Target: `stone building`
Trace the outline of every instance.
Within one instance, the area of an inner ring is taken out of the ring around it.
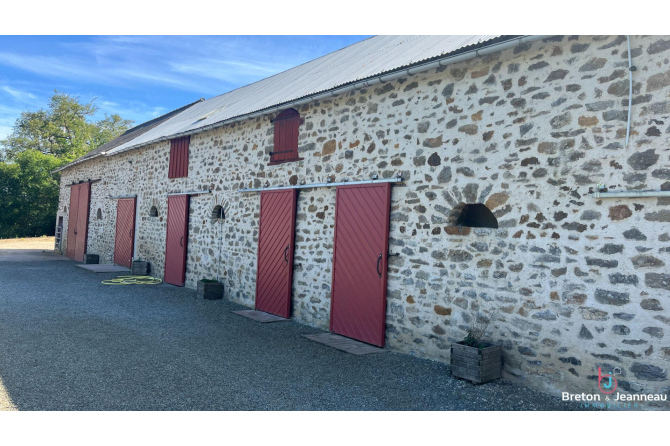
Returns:
[[[58,217],[63,217],[65,242],[74,235],[67,222],[77,221],[87,235],[78,251],[99,254],[101,262],[129,262],[129,256],[151,262],[152,275],[192,288],[202,278],[222,280],[226,299],[292,317],[298,321],[420,357],[448,362],[450,343],[462,340],[474,318],[491,319],[488,338],[504,347],[504,377],[553,394],[566,391],[596,393],[598,369],[617,372],[619,390],[631,393],[668,393],[670,353],[670,197],[662,196],[670,187],[670,38],[654,36],[495,36],[374,37],[288,71],[218,97],[190,105],[131,132],[93,155],[62,168]],[[71,219],[71,191],[84,198],[89,189],[89,212],[79,197],[78,218]],[[370,309],[350,298],[363,299],[374,294]],[[621,197],[614,192],[654,192]],[[337,185],[370,182],[359,187]]]

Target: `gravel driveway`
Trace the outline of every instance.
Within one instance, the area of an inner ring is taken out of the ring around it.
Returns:
[[[168,285],[150,286],[104,286],[99,282],[115,274],[95,274],[75,267],[72,261],[58,261],[45,253],[43,261],[5,259],[0,264],[0,409],[37,410],[561,410],[580,409],[577,405],[504,381],[477,386],[451,378],[447,365],[396,353],[355,356],[304,339],[300,334],[321,332],[316,329],[293,322],[263,324],[229,313],[242,307],[227,301],[195,300],[195,291]]]

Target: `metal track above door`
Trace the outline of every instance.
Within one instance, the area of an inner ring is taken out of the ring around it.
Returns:
[[[240,193],[248,193],[277,190],[298,189],[305,189],[327,187],[333,187],[349,185],[369,185],[383,183],[399,183],[404,181],[401,176],[389,179],[382,179],[380,180],[376,179],[357,181],[328,182],[324,183],[314,183],[297,185],[256,188],[246,188],[237,190]]]

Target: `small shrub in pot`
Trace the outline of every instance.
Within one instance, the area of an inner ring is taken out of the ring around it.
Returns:
[[[223,286],[221,282],[215,280],[205,279],[200,279],[197,284],[197,297],[209,300],[215,300],[223,298]]]
[[[477,315],[474,318],[467,335],[463,341],[451,345],[451,366],[452,376],[468,380],[477,384],[481,384],[501,377],[502,356],[502,347],[483,340],[490,323],[497,313],[495,313],[489,318],[484,318]]]

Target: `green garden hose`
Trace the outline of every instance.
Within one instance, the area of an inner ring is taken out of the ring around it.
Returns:
[[[113,279],[103,280],[101,283],[105,285],[132,285],[136,284],[143,285],[156,285],[162,283],[162,280],[149,276],[144,276],[131,275],[127,276],[119,276]]]

